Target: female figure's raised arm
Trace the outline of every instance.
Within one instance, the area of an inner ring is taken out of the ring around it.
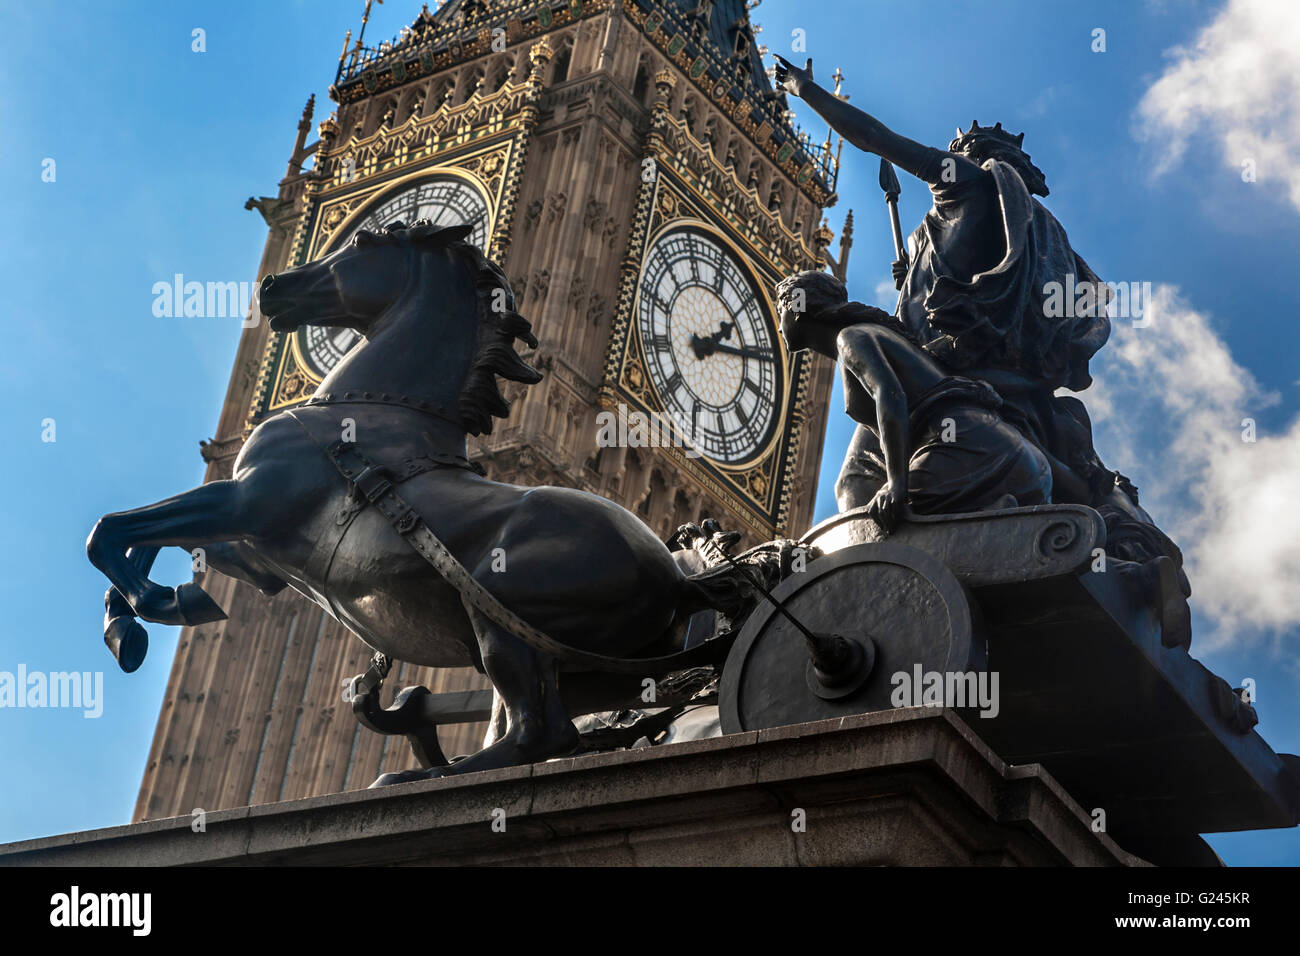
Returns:
[[[777,56],[776,79],[779,87],[803,99],[838,133],[857,148],[876,154],[929,184],[952,183],[981,174],[981,168],[966,157],[924,145],[894,132],[870,114],[851,106],[813,81],[811,58],[805,68],[800,68]]]

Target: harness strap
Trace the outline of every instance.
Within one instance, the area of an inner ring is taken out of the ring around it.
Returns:
[[[411,547],[419,554],[458,592],[467,606],[537,650],[569,665],[599,671],[644,675],[655,671],[684,668],[714,661],[717,651],[710,641],[671,655],[642,659],[617,658],[580,650],[561,644],[529,624],[508,608],[475,579],[429,528],[420,515],[397,493],[396,486],[401,480],[387,469],[369,461],[351,443],[337,440],[325,449],[326,455],[359,495],[380,512]]]
[[[305,565],[304,572],[307,580],[321,582],[321,589],[312,588],[318,599],[324,603],[336,618],[342,619],[340,608],[326,587],[335,557],[353,522],[369,503],[361,494],[353,493],[342,502],[335,519],[338,533],[318,539]],[[403,481],[425,472],[445,467],[455,467],[483,474],[482,466],[459,455],[435,453],[406,456],[395,472],[397,481]],[[325,447],[329,439],[317,434],[309,422],[298,415],[295,408],[282,413],[297,423],[311,441],[319,447]]]
[[[304,576],[317,600],[323,602],[333,616],[339,620],[344,619],[341,610],[325,586],[337,552],[348,532],[353,521],[364,508],[364,502],[357,506],[350,497],[343,503],[336,518],[337,534],[317,538],[304,566]],[[319,446],[323,443],[297,414],[293,408],[281,413],[296,423],[313,443]],[[320,588],[316,588],[311,582],[320,582]]]
[[[430,415],[461,427],[463,423],[456,409],[422,399],[388,393],[380,393],[349,391],[342,393],[328,393],[314,395],[304,403],[302,407],[313,406],[370,404],[404,407]]]

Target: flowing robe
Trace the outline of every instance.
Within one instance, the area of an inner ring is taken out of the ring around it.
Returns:
[[[1092,270],[1071,247],[1063,226],[1030,194],[1013,166],[990,159],[975,174],[931,185],[935,203],[912,236],[915,250],[896,310],[900,320],[945,366],[977,379],[994,370],[1014,372],[1022,380],[1021,389],[1049,393],[1062,386],[1078,392],[1091,384],[1088,362],[1109,336],[1110,324],[1100,303],[1086,315],[1073,315],[1072,307],[1059,317],[1045,314],[1046,289],[1054,282],[1064,289],[1093,284],[1094,289],[1106,289]],[[938,163],[949,154],[932,149]]]
[[[1080,391],[1090,385],[1089,361],[1109,337],[1110,324],[1105,312],[1106,287],[1071,246],[1062,224],[1031,195],[1013,165],[992,159],[980,166],[943,151],[913,144],[912,171],[931,184],[934,204],[912,236],[913,251],[895,314],[906,331],[942,366],[960,377],[991,383],[1002,401],[997,413],[1033,443],[1077,475],[1093,496],[1109,492],[1115,478],[1093,452],[1088,422],[1079,420],[1078,403],[1053,397],[1059,387]],[[839,482],[841,504],[858,501],[882,480],[874,437],[859,429],[846,455]],[[1077,314],[1073,308],[1061,308],[1062,315],[1049,315],[1045,305],[1052,282],[1064,291],[1092,285],[1094,307]],[[922,511],[953,511],[966,495],[935,496]],[[1089,440],[1078,442],[1081,423]],[[955,164],[956,176],[944,173]]]

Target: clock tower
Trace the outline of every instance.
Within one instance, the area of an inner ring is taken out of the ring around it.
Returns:
[[[836,163],[829,148],[799,134],[764,72],[747,3],[740,0],[449,0],[432,13],[426,6],[396,39],[372,46],[346,38],[330,94],[338,106],[309,145],[313,103],[304,112],[286,175],[275,196],[249,200],[270,226],[258,277],[327,255],[359,229],[375,230],[395,220],[473,223],[472,241],[503,267],[541,345],[527,360],[545,373],[537,386],[503,383],[512,412],[492,433],[470,439],[470,454],[495,481],[578,487],[618,501],[665,537],[681,523],[713,516],[752,542],[802,533],[810,523],[832,374],[831,362],[804,353],[788,356],[778,340],[771,290],[785,273],[826,265],[830,232],[817,224],[834,198]],[[271,802],[364,787],[380,773],[413,764],[404,741],[360,729],[340,697],[342,679],[365,670],[370,651],[331,617],[292,592],[269,599],[243,584],[208,571],[203,586],[229,612],[227,621],[183,630],[134,816],[142,819]],[[313,328],[279,335],[260,320],[244,331],[215,439],[201,444],[210,480],[228,477],[243,440],[263,418],[304,401],[356,339],[351,331]],[[419,668],[397,662],[387,690],[419,683],[439,692],[488,686],[473,670]],[[477,750],[483,725],[443,728],[447,754]]]

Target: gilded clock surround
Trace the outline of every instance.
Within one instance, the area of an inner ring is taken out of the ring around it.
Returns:
[[[477,90],[461,105],[444,103],[428,117],[412,117],[392,129],[383,123],[372,135],[337,142],[340,127],[331,118],[321,124],[322,143],[315,175],[306,191],[289,262],[294,265],[319,257],[349,226],[389,195],[423,179],[444,174],[462,178],[485,197],[489,211],[488,256],[503,258],[529,135],[536,123],[541,70],[553,53],[543,40],[530,51],[531,75],[524,83],[506,83],[496,92],[481,96]],[[273,335],[268,342],[257,389],[244,429],[246,435],[267,415],[307,399],[321,379],[303,358],[295,336]]]
[[[766,300],[766,313],[776,319],[769,292],[782,275],[817,266],[819,258],[802,236],[788,228],[777,214],[762,207],[755,192],[742,185],[734,171],[720,161],[709,144],[699,142],[685,125],[667,112],[668,97],[678,78],[666,69],[655,76],[658,95],[652,107],[651,128],[645,140],[642,187],[623,268],[600,403],[611,410],[623,404],[647,413],[662,412],[636,328],[639,282],[645,256],[662,233],[685,224],[700,224],[722,240],[751,269]],[[661,451],[731,509],[747,517],[748,532],[758,540],[781,532],[787,524],[794,475],[807,417],[804,411],[811,375],[811,361],[805,352],[790,359],[781,349],[786,388],[778,425],[766,452],[741,466],[730,466],[701,457],[691,457],[675,447]]]
[[[336,196],[320,200],[316,213],[319,226],[311,232],[312,239],[305,262],[327,253],[340,236],[347,235],[353,224],[391,196],[422,181],[441,176],[453,176],[463,179],[481,194],[487,202],[489,213],[489,244],[496,245],[496,229],[512,144],[508,142],[449,160],[447,164],[425,166],[415,172],[393,178],[374,179],[351,191],[340,191]],[[277,336],[270,343],[267,358],[274,386],[265,407],[258,410],[260,416],[298,403],[308,398],[322,379],[303,358],[297,336]],[[484,169],[496,171],[485,182],[472,172]]]
[[[687,448],[667,448],[661,450],[727,504],[750,515],[753,534],[770,533],[784,521],[783,478],[797,455],[801,418],[796,411],[799,399],[805,393],[808,370],[804,355],[791,358],[779,344],[774,350],[782,386],[782,406],[777,411],[777,423],[760,451],[743,463],[733,464],[685,454]],[[699,229],[724,247],[754,278],[753,284],[762,296],[761,310],[773,325],[769,333],[776,344],[775,309],[769,293],[781,274],[749,254],[753,247],[739,244],[686,187],[671,174],[663,170],[652,185],[651,208],[645,237],[639,244],[647,253],[661,237],[684,227]],[[609,355],[620,355],[613,384],[602,389],[601,405],[611,410],[623,403],[632,409],[664,416],[665,409],[652,380],[636,318],[640,296],[639,282],[645,254],[639,258],[633,294],[615,318],[615,331]]]
[[[487,208],[486,236],[491,244],[496,217],[494,213],[507,163],[508,146],[465,158],[464,166],[435,166],[392,180],[383,181],[375,186],[322,205],[320,219],[309,258],[315,259],[334,251],[343,239],[355,229],[357,224],[385,203],[412,188],[428,182],[449,178],[458,180],[477,193]],[[288,348],[284,349],[281,381],[291,377],[304,382],[301,387],[308,394],[322,379],[302,353],[301,336],[287,336]],[[298,390],[291,399],[281,397],[278,405],[273,402],[270,408],[285,407],[301,399],[303,392]],[[486,183],[471,171],[480,172],[489,177]]]
[[[682,229],[689,229],[700,232],[724,248],[743,271],[760,298],[759,309],[769,326],[768,333],[773,346],[773,358],[777,367],[782,407],[778,409],[776,426],[746,462],[735,464],[713,461],[715,467],[728,472],[747,472],[758,466],[762,459],[773,453],[779,443],[786,418],[785,399],[789,393],[791,366],[790,357],[779,344],[775,322],[775,306],[768,291],[769,285],[761,270],[756,268],[743,249],[706,221],[689,216],[687,208],[675,203],[676,217],[658,219],[658,227],[646,244],[647,250],[653,250],[661,239]],[[648,376],[649,370],[645,363],[645,347],[638,328],[635,333],[640,359],[636,375],[640,378]],[[643,390],[641,394],[656,406],[652,410],[664,412],[662,399],[652,385],[649,391]],[[639,286],[633,309],[634,317],[639,308],[642,290]],[[625,360],[623,378],[627,377],[628,365]]]

